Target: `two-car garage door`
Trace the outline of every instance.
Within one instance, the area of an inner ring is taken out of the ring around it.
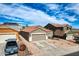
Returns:
[[[32,41],[44,40],[46,40],[46,35],[44,34],[32,34]]]
[[[6,41],[5,40],[12,38],[16,38],[16,35],[12,34],[14,35],[1,35],[0,33],[0,43],[5,43]]]

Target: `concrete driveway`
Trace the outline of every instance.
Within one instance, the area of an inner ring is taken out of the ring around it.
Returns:
[[[0,43],[0,56],[5,56],[4,49],[5,47],[5,43]]]
[[[5,52],[4,51],[6,43],[6,41],[4,41],[10,38],[16,38],[16,36],[14,35],[0,35],[0,56],[5,56]],[[13,54],[12,56],[14,56]],[[15,53],[15,55],[16,55],[16,54]]]
[[[5,53],[4,48],[5,50],[5,44],[7,43],[0,43],[0,56],[5,56]],[[7,55],[10,56],[17,56],[17,54],[12,54],[14,55]]]

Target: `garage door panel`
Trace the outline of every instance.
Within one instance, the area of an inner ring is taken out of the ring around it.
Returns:
[[[42,40],[46,40],[46,38],[45,34],[32,34],[32,40],[35,41]]]
[[[5,40],[12,38],[16,38],[16,35],[0,35],[0,43],[2,43],[7,42]]]

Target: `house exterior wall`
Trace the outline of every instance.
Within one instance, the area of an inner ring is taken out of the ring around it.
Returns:
[[[61,30],[56,30],[54,33],[54,37],[63,38],[61,39],[66,39],[67,34],[63,31]]]
[[[50,40],[53,36],[53,31],[49,31],[51,32],[47,32],[46,34]]]
[[[64,26],[66,27],[63,27],[63,31],[66,33],[68,33],[71,29],[72,28],[68,26]]]
[[[54,35],[59,36],[63,36],[64,35],[64,31],[57,29],[54,33]]]
[[[62,30],[68,30],[68,27],[66,26],[62,28],[64,29]]]
[[[29,41],[32,41],[32,35],[33,34],[29,33]]]
[[[66,40],[73,40],[74,38],[73,34],[68,34],[66,38]]]
[[[33,33],[47,33],[41,29],[38,29],[32,32]]]
[[[28,41],[29,41],[29,36],[31,35],[27,32],[21,31],[18,33],[23,37]]]

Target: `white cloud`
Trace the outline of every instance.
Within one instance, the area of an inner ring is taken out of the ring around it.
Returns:
[[[77,20],[75,16],[74,14],[74,16],[70,16],[67,14],[63,12],[64,13],[60,13],[59,16],[58,14],[59,18],[66,18],[70,21],[73,22]]]
[[[69,6],[65,7],[65,10],[72,10],[76,13],[79,14],[79,4],[69,4]]]
[[[60,19],[66,18],[70,21],[73,22],[77,20],[75,17],[75,15],[73,16],[68,16],[68,14],[66,12],[62,11],[64,13],[61,13],[60,10],[58,16]],[[70,4],[66,6],[65,9],[62,9],[66,11],[67,10],[74,10],[71,12],[74,12],[78,14],[79,14],[79,4]],[[48,8],[48,10],[50,13],[49,8],[50,10],[54,11],[52,10],[59,10],[60,9],[58,4],[46,4],[47,7],[48,5],[49,10]],[[63,22],[69,23],[67,22],[63,20]],[[57,13],[59,11],[55,12]],[[61,24],[61,19],[60,21]],[[62,6],[62,8],[63,8],[63,7]]]
[[[48,4],[44,4],[51,10],[58,10],[59,9],[59,5],[55,4],[50,4],[52,3]]]
[[[62,24],[71,24],[68,22],[63,19],[58,19],[57,21],[56,17],[52,16],[52,18],[49,20],[51,20],[51,23],[55,23]],[[54,18],[54,20],[52,20],[53,17]]]
[[[77,20],[75,17],[76,16],[67,16],[66,19],[67,17],[69,21],[73,22]]]
[[[51,23],[69,23],[63,20],[65,19],[58,20],[54,17],[56,16],[52,16],[52,17],[39,10],[33,9],[32,8],[21,5],[17,5],[19,6],[17,7],[16,8],[17,4],[9,6],[2,4],[0,4],[0,14],[4,15],[8,15],[11,16],[10,18],[11,20],[11,17],[14,18],[12,17],[16,17],[24,19],[24,21],[28,20],[32,22],[36,25],[45,25],[50,22]],[[10,17],[5,16],[5,17],[9,18]],[[14,19],[17,20],[19,19]]]
[[[69,4],[66,8],[65,6],[66,10],[72,9],[77,10],[79,11],[79,4]]]

